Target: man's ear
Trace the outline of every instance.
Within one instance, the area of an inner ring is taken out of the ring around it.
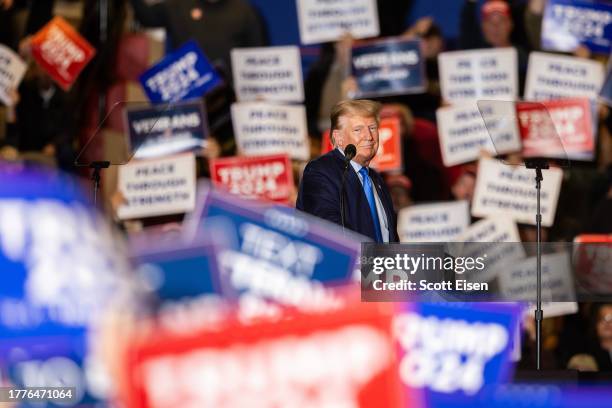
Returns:
[[[343,146],[343,142],[342,131],[341,133],[339,129],[334,129],[331,136],[334,146]]]

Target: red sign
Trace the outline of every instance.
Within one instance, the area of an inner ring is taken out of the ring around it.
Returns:
[[[380,171],[387,171],[402,170],[401,140],[400,129],[400,122],[398,117],[382,118],[379,127],[379,147],[376,155],[372,161],[370,166]],[[333,150],[333,146],[330,139],[330,131],[326,130],[322,136],[322,142],[321,155]]]
[[[276,155],[253,157],[234,157],[214,159],[210,161],[210,172],[213,183],[217,186],[222,186],[232,193],[248,199],[260,199],[284,203],[288,203],[294,190],[292,167],[288,155]]]
[[[398,407],[402,405],[395,346],[392,336],[391,305],[358,303],[330,312],[295,316],[275,322],[267,321],[245,324],[234,322],[217,331],[206,330],[193,333],[159,332],[145,340],[135,341],[126,354],[126,406],[137,408],[152,407],[284,407],[354,406],[365,407]]]
[[[87,63],[92,59],[97,51],[64,20],[60,17],[55,17],[37,33],[32,37],[32,53],[34,58],[37,62],[51,77],[56,82],[65,90],[69,89]]]
[[[536,102],[518,102],[516,106],[517,111],[518,123],[523,145],[523,157],[543,157],[579,160],[589,160],[593,159],[594,143],[591,109],[589,100],[585,98],[573,98]]]

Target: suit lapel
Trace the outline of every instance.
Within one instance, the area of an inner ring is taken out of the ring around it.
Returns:
[[[387,199],[387,195],[383,192],[382,183],[382,179],[378,173],[372,169],[369,169],[369,174],[371,178],[383,205],[386,215],[387,221],[389,228],[390,240],[394,239],[396,231],[392,231],[394,225],[393,221],[395,216],[392,202]]]

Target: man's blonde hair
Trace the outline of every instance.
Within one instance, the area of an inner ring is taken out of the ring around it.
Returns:
[[[333,136],[333,132],[340,128],[340,118],[346,116],[352,116],[354,115],[375,118],[377,125],[380,121],[380,113],[382,105],[378,102],[364,99],[360,99],[356,100],[344,100],[339,102],[331,109],[330,116],[331,124],[330,133],[330,137],[333,144],[336,144]]]

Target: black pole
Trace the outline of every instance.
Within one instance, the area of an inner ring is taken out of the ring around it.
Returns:
[[[104,62],[103,55],[107,44],[108,36],[108,0],[99,0],[98,4],[99,10],[99,53],[98,57],[103,64]],[[106,112],[106,97],[104,89],[99,89],[98,102],[98,110],[99,124],[101,124]],[[102,67],[103,71],[104,67]]]
[[[542,305],[541,266],[541,224],[542,218],[540,202],[541,182],[543,180],[542,169],[548,169],[549,165],[545,160],[535,159],[530,160],[526,160],[526,167],[530,169],[535,169],[536,173],[535,182],[536,180],[536,196],[537,200],[536,219],[536,240],[537,244],[536,261],[537,265],[536,276],[537,281],[536,288],[536,307],[535,314],[536,336],[536,369],[541,371],[542,337],[541,338],[543,316]]]
[[[341,221],[343,230],[344,232],[345,226],[345,192],[346,176],[348,167],[351,161],[347,160],[346,159],[344,166],[342,177],[341,191],[340,194],[340,209]]]
[[[93,169],[91,179],[93,183],[93,198],[94,206],[98,205],[97,204],[97,198],[99,190],[100,184],[100,175],[101,169],[110,167],[110,161],[93,161],[89,166],[89,168]]]

